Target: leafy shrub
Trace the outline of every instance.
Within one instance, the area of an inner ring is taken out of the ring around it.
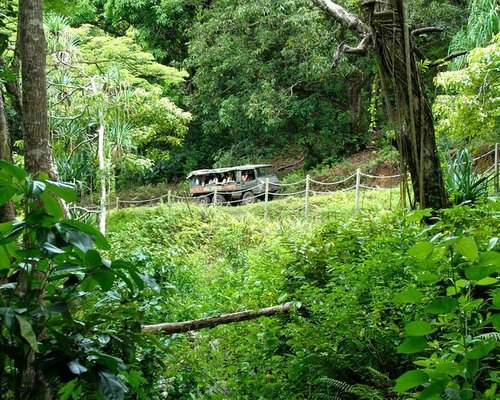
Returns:
[[[474,225],[479,221],[476,215],[462,208],[445,211],[442,219],[430,229],[431,239],[418,242],[409,249],[407,263],[410,276],[418,283],[418,288],[398,294],[394,299],[397,304],[411,304],[418,309],[417,318],[407,323],[404,328],[404,340],[398,347],[398,352],[413,356],[413,362],[418,368],[406,372],[397,379],[395,388],[396,392],[415,392],[412,398],[427,399],[447,398],[464,400],[481,399],[497,399],[499,379],[497,366],[500,319],[495,310],[500,307],[500,290],[498,280],[500,269],[500,252],[493,250],[498,248],[498,236],[487,240]]]
[[[469,202],[473,203],[488,196],[488,182],[494,175],[481,176],[472,169],[473,158],[471,153],[466,149],[458,152],[455,158],[451,160],[446,166],[444,175],[445,183],[450,199],[453,204],[460,204],[464,202]]]
[[[76,201],[76,195],[70,185],[50,181],[43,177],[39,180],[33,180],[21,169],[0,160],[0,204],[14,199],[23,210],[23,219],[0,223],[0,319],[2,326],[0,333],[0,390],[7,398],[26,399],[44,399],[46,391],[52,399],[57,394],[63,399],[100,397],[109,400],[122,400],[128,390],[126,383],[133,387],[140,398],[145,399],[139,386],[144,382],[140,370],[134,368],[138,363],[135,353],[138,339],[140,313],[132,305],[138,289],[144,289],[151,281],[137,271],[132,264],[122,261],[108,261],[96,249],[109,250],[109,244],[103,235],[92,227],[75,220],[63,219],[64,211],[57,197],[70,201]]]

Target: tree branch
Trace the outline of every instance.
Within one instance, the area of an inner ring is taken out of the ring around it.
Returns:
[[[363,23],[358,17],[348,11],[344,8],[337,4],[329,0],[313,0],[315,4],[326,12],[332,17],[339,22],[349,29],[355,32],[361,36],[366,36],[369,32],[368,26]]]
[[[446,62],[454,59],[458,57],[463,56],[469,53],[469,50],[465,50],[463,51],[458,51],[451,54],[442,59],[437,60],[429,64],[429,67],[435,67],[440,65]]]
[[[332,60],[331,68],[334,69],[337,67],[341,57],[343,53],[361,55],[363,56],[366,55],[371,41],[371,35],[367,34],[356,47],[352,47],[345,44],[345,42],[342,42],[337,49]]]
[[[444,31],[444,29],[440,27],[423,27],[425,28],[420,28],[412,30],[411,33],[412,36],[415,37],[428,33],[439,33]]]
[[[224,314],[219,316],[181,322],[167,323],[163,323],[151,325],[141,325],[141,333],[147,333],[151,332],[156,333],[161,332],[167,334],[179,333],[202,329],[205,328],[212,328],[216,326],[226,324],[244,321],[258,318],[262,316],[272,316],[278,313],[288,313],[292,308],[292,303],[285,303],[281,305],[254,310],[249,310],[228,314]]]

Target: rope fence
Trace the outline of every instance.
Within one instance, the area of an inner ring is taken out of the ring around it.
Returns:
[[[351,191],[355,193],[354,203],[356,212],[360,211],[364,198],[365,192],[373,192],[381,190],[390,192],[390,208],[392,208],[392,190],[401,185],[403,174],[385,175],[375,175],[363,172],[358,168],[355,173],[343,179],[332,182],[326,182],[314,179],[309,175],[304,179],[289,183],[270,183],[267,177],[264,182],[253,187],[234,191],[220,190],[215,186],[211,192],[193,196],[173,194],[169,189],[167,194],[144,200],[122,200],[117,197],[114,204],[109,204],[105,207],[116,209],[133,206],[139,206],[159,204],[188,203],[196,203],[207,206],[247,204],[263,201],[264,205],[264,213],[267,218],[269,211],[268,204],[272,198],[304,197],[304,204],[296,211],[303,211],[306,218],[308,217],[312,196],[322,196]],[[497,143],[491,151],[472,159],[473,163],[486,158],[493,158],[493,164],[486,168],[483,162],[483,174],[492,173],[493,193],[497,197],[499,193],[499,144]],[[99,207],[85,207],[73,205],[68,208],[75,212],[90,214],[98,214],[100,211]],[[384,180],[394,185],[387,187],[370,184],[366,179],[375,181]],[[351,181],[354,183],[346,187],[338,187]],[[299,189],[292,192],[285,191],[295,188]],[[394,184],[395,179],[399,180]]]

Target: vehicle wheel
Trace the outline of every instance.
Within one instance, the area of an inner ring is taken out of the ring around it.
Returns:
[[[198,205],[205,206],[209,205],[211,202],[211,198],[208,196],[200,196],[202,197],[198,197],[197,200],[196,199]]]
[[[217,201],[217,205],[227,205],[227,201],[224,195],[218,194],[216,199]]]
[[[254,192],[248,191],[243,194],[242,200],[242,204],[251,204],[256,202],[256,198],[253,193]]]

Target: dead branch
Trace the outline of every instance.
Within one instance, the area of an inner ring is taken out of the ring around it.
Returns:
[[[425,28],[420,28],[412,30],[411,33],[412,36],[415,37],[428,33],[439,33],[444,31],[444,29],[440,27],[423,27]]]
[[[270,317],[278,313],[288,313],[292,308],[292,303],[285,303],[278,306],[263,308],[255,310],[249,310],[207,318],[200,319],[181,322],[155,324],[151,325],[141,325],[141,333],[159,333],[159,332],[167,334],[179,333],[203,329],[204,328],[212,328],[219,325],[245,321],[258,318],[262,316]]]
[[[328,13],[332,17],[339,22],[349,29],[355,32],[361,36],[365,36],[369,33],[369,29],[367,25],[362,22],[357,16],[351,13],[344,8],[337,4],[329,0],[313,0],[316,5]]]

